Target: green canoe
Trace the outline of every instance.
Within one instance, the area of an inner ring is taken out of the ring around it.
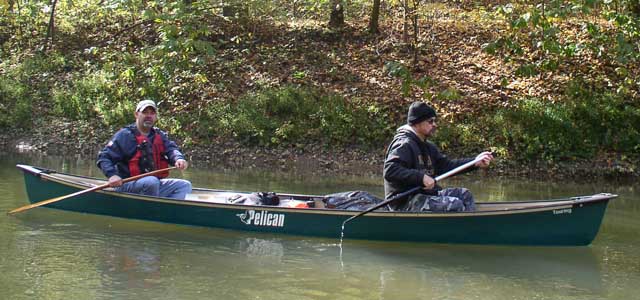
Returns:
[[[452,213],[410,212],[372,212],[355,219],[347,224],[344,230],[344,238],[358,239],[446,243],[574,246],[591,244],[598,231],[608,202],[617,195],[603,193],[594,195],[552,200],[515,202],[478,202],[476,212]],[[322,196],[287,194],[280,194],[281,206],[259,206],[228,203],[228,199],[243,192],[195,188],[185,201],[100,190],[49,204],[46,207],[78,212],[178,224],[261,232],[340,238],[342,222],[359,212],[320,208],[298,208],[293,204],[310,202],[321,203]],[[34,203],[104,184],[106,180],[61,173],[26,165],[16,165],[24,173],[26,189],[30,202]]]

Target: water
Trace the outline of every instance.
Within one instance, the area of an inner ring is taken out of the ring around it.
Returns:
[[[344,240],[340,249],[340,237],[327,239],[244,232],[164,224],[74,213],[38,208],[11,217],[4,214],[11,209],[27,204],[22,176],[14,167],[18,161],[81,175],[102,176],[90,160],[41,156],[4,155],[0,159],[0,299],[640,299],[640,196],[635,185],[606,183],[592,184],[576,184],[568,182],[536,182],[490,179],[480,174],[447,180],[444,184],[470,187],[481,200],[518,200],[554,198],[603,192],[620,194],[609,206],[599,235],[590,247],[522,247],[455,245]],[[249,171],[224,172],[195,167],[183,174],[197,186],[250,191],[266,191],[323,194],[349,190],[366,190],[382,195],[378,178],[356,177],[323,177],[310,175]]]

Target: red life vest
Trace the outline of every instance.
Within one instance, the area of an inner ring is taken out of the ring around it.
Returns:
[[[168,161],[165,157],[165,149],[161,134],[156,133],[154,134],[153,143],[149,146],[147,137],[143,135],[136,129],[131,129],[136,139],[137,145],[135,154],[129,161],[129,168],[130,176],[135,176],[140,174],[149,172],[154,170],[168,168],[169,166]],[[170,175],[168,171],[154,175],[159,178],[164,178]]]

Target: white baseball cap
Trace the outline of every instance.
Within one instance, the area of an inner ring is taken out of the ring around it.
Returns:
[[[150,100],[146,99],[148,100],[143,100],[138,103],[136,107],[136,112],[140,112],[147,108],[148,107],[152,107],[157,113],[157,107],[154,101]]]

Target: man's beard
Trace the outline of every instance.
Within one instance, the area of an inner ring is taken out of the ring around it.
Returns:
[[[153,121],[148,121],[146,120],[142,122],[143,127],[148,128],[149,128],[149,129],[153,127],[154,123]]]

